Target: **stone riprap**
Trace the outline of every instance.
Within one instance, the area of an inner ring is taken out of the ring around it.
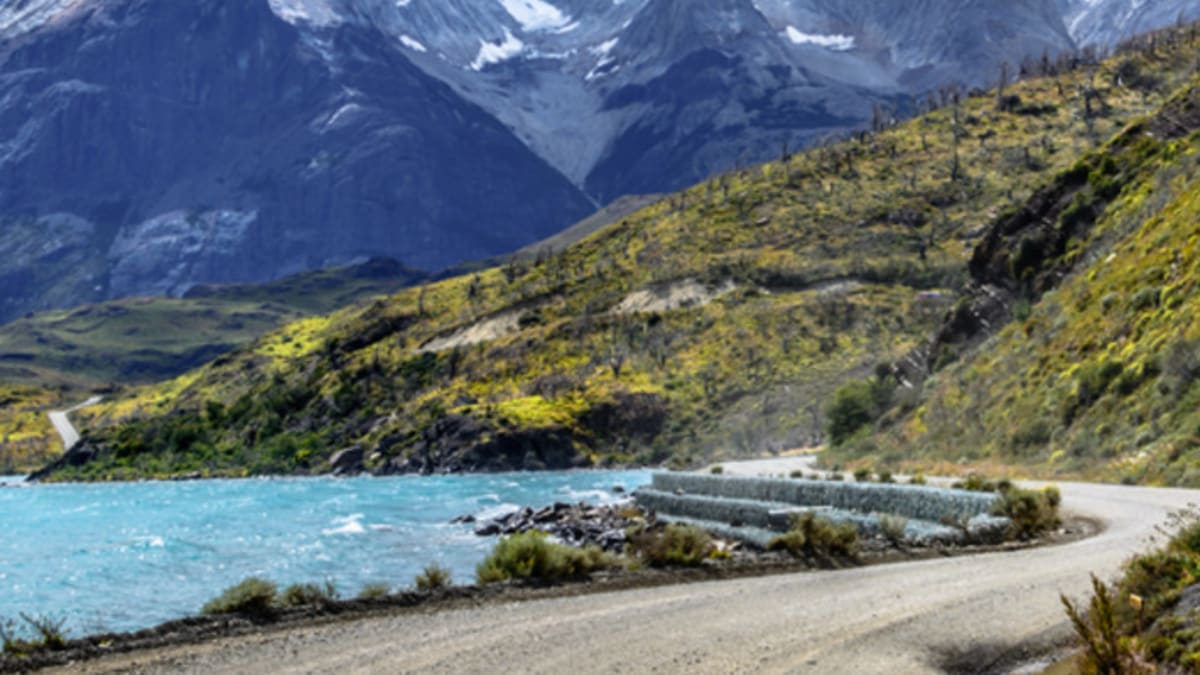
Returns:
[[[1003,537],[1010,521],[989,515],[998,497],[994,494],[933,487],[891,484],[740,477],[679,473],[655,474],[651,485],[634,493],[639,506],[658,512],[664,518],[719,525],[735,533],[742,532],[741,539],[757,544],[764,533],[787,530],[793,515],[810,510],[836,523],[849,522],[865,536],[875,536],[882,532],[880,516],[886,514],[906,518],[905,539],[911,543],[925,544],[959,542],[967,539],[989,541]]]

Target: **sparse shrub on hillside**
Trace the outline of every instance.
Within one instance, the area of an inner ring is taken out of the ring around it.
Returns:
[[[674,523],[659,529],[644,529],[630,533],[630,552],[649,565],[656,567],[681,566],[697,566],[712,555],[715,549],[712,538],[705,530],[691,525]]]
[[[598,548],[580,549],[551,542],[544,533],[533,531],[506,537],[500,540],[489,555],[477,567],[477,581],[482,584],[513,580],[533,580],[550,582],[576,578],[585,578],[596,570],[615,565],[613,559]]]
[[[768,550],[780,550],[789,552],[794,556],[809,556],[854,559],[858,554],[858,533],[856,528],[848,523],[836,524],[811,512],[803,512],[793,517],[789,531],[772,539],[768,545]]]
[[[276,611],[277,587],[274,583],[257,577],[250,577],[239,583],[228,588],[218,596],[205,604],[201,611],[204,615],[238,614],[257,619],[265,619],[273,617]]]
[[[913,485],[926,485],[927,481],[925,476],[922,472],[917,472],[912,474],[908,482]]]
[[[1092,576],[1092,596],[1085,607],[1062,597],[1063,604],[1083,649],[1077,660],[1078,671],[1089,674],[1113,673],[1194,672],[1200,662],[1200,633],[1196,629],[1194,613],[1180,611],[1184,593],[1195,593],[1200,562],[1200,522],[1194,509],[1173,515],[1173,523],[1165,530],[1175,532],[1166,544],[1157,550],[1138,555],[1126,563],[1121,578],[1110,586]]]
[[[415,577],[415,585],[418,590],[438,590],[450,586],[452,581],[452,577],[449,570],[438,565],[433,564],[425,567],[423,571]]]
[[[720,465],[711,467],[710,473],[715,475],[719,475],[724,473],[724,467]]]
[[[860,467],[853,472],[853,476],[857,482],[869,482],[872,477],[872,471],[868,468],[864,467]]]

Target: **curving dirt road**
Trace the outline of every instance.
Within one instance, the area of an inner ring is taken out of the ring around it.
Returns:
[[[1058,593],[1082,596],[1089,588],[1089,572],[1113,576],[1124,559],[1146,547],[1148,538],[1170,513],[1200,499],[1200,491],[1078,484],[1062,484],[1066,508],[1104,521],[1107,529],[1098,536],[1062,546],[870,567],[654,588],[415,615],[376,618],[223,640],[206,645],[166,649],[87,663],[67,672],[392,673],[528,672],[533,673],[652,672],[715,672],[908,673],[944,672],[950,654],[981,672],[998,657],[1062,643],[1069,635]]]

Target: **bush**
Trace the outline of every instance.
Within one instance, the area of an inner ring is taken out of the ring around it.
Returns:
[[[855,470],[853,474],[856,481],[861,482],[869,482],[871,478],[872,474],[871,470],[867,468],[860,468]]]
[[[391,591],[389,586],[385,583],[368,583],[358,592],[357,599],[364,600],[377,600],[388,596]]]
[[[66,632],[64,628],[67,619],[45,615],[32,615],[20,613],[21,620],[27,626],[26,633],[31,629],[36,638],[31,640],[18,637],[17,623],[11,619],[0,619],[0,651],[17,656],[22,656],[41,649],[58,650],[66,648]]]
[[[902,516],[891,514],[884,514],[880,516],[880,528],[882,533],[886,539],[894,544],[898,544],[904,541],[906,537],[905,533],[908,523],[908,519]]]
[[[1001,493],[1001,498],[993,508],[993,515],[1008,517],[1012,522],[1011,528],[1013,536],[1020,539],[1028,539],[1059,526],[1058,506],[1061,502],[1061,494],[1055,486],[1048,486],[1039,492],[1016,487],[1010,487]]]
[[[556,581],[574,578],[585,578],[597,569],[612,565],[611,559],[599,549],[593,547],[578,549],[549,541],[544,533],[532,531],[514,535],[501,539],[490,554],[477,567],[477,580],[482,584],[511,580],[527,580]]]
[[[827,519],[818,517],[811,512],[803,512],[793,517],[790,529],[787,533],[773,538],[768,545],[768,550],[784,550],[795,556],[805,555],[819,557],[856,558],[858,553],[858,533],[853,525],[846,523],[836,525]]]
[[[717,465],[710,468],[710,473],[715,475],[719,475],[724,473],[724,467],[720,465]]]
[[[926,485],[927,481],[925,476],[922,472],[917,472],[910,477],[909,482],[912,485]]]
[[[842,445],[864,427],[873,422],[877,415],[874,392],[870,382],[857,381],[848,383],[837,389],[832,403],[827,411],[829,436],[833,446]]]
[[[269,618],[274,615],[277,592],[277,586],[272,582],[256,577],[250,577],[236,585],[228,588],[221,594],[204,605],[201,611],[203,615],[239,614],[254,618]]]
[[[1085,649],[1079,658],[1080,672],[1089,673],[1108,673],[1117,674],[1142,672],[1130,639],[1121,636],[1115,616],[1113,600],[1106,585],[1093,575],[1092,580],[1094,594],[1090,604],[1090,610],[1086,613],[1076,606],[1064,595],[1060,595],[1060,599],[1081,643]]]
[[[878,482],[883,483],[895,483],[893,476],[891,472],[887,470],[883,470],[879,472],[878,478]]]
[[[715,550],[711,536],[704,530],[694,526],[676,523],[657,530],[643,529],[629,535],[631,550],[644,562],[655,567],[678,566],[697,566],[712,555]]]
[[[971,473],[962,481],[955,482],[952,486],[953,488],[976,492],[993,492],[997,491],[997,484],[993,481],[987,479],[980,474],[975,473]]]
[[[415,579],[415,584],[418,590],[436,590],[445,588],[451,585],[452,578],[450,571],[435,564],[424,567],[423,572],[417,575]]]
[[[287,587],[279,597],[279,605],[289,608],[311,606],[324,606],[337,600],[339,595],[333,582],[328,580],[322,585],[309,583],[305,584],[295,584]]]

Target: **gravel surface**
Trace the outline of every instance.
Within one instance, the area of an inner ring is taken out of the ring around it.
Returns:
[[[1199,491],[1063,483],[1064,506],[1073,512],[1103,521],[1107,529],[1096,537],[1060,546],[849,569],[699,583],[358,620],[268,632],[194,646],[174,647],[93,661],[57,671],[75,673],[147,672],[152,673],[472,673],[713,672],[909,673],[944,672],[953,663],[955,670],[986,671],[988,666],[1062,643],[1070,634],[1059,600],[1060,591],[1079,598],[1089,590],[1089,572],[1112,577],[1126,557],[1147,547],[1149,534],[1172,512],[1200,499]]]

